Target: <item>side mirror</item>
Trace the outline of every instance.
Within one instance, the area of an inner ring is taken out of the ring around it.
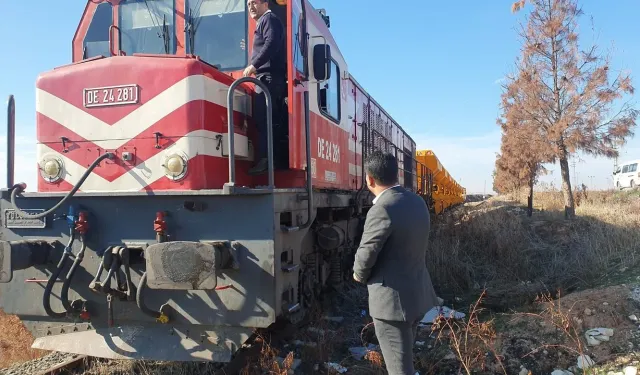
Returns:
[[[319,44],[314,46],[313,55],[313,68],[314,76],[315,80],[319,81],[323,81],[328,80],[331,76],[330,62],[331,60],[331,50],[329,44]]]

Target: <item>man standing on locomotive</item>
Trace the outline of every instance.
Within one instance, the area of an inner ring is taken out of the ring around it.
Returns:
[[[273,109],[272,116],[274,128],[280,117],[280,107],[287,89],[286,82],[286,50],[285,39],[286,31],[283,24],[269,8],[269,0],[248,0],[247,4],[250,15],[256,22],[256,29],[254,35],[253,50],[250,64],[243,72],[244,77],[253,75],[267,86],[271,95]],[[254,104],[254,116],[258,129],[259,142],[257,149],[257,164],[249,170],[249,174],[258,174],[266,172],[268,168],[267,150],[267,111],[264,92],[256,85],[256,92]],[[282,127],[288,124],[277,124]],[[274,144],[277,137],[274,136]]]

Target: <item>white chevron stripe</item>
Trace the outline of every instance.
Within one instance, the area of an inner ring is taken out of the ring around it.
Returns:
[[[223,143],[221,150],[216,150],[219,141],[215,138],[222,133],[203,130],[197,130],[186,135],[178,140],[172,145],[139,164],[123,175],[111,182],[94,173],[90,174],[81,187],[79,191],[90,192],[131,191],[139,191],[164,177],[164,168],[162,167],[165,157],[177,151],[181,151],[191,159],[198,155],[203,155],[223,157],[222,152],[224,147],[226,156],[227,143]],[[39,159],[48,154],[53,155],[63,160],[65,173],[63,179],[72,185],[77,183],[87,168],[75,162],[64,154],[60,153],[44,144],[37,144]],[[246,147],[248,140],[246,136],[235,134],[234,141],[237,149]],[[197,173],[196,170],[189,173]],[[100,164],[104,166],[105,161]]]
[[[217,104],[226,108],[228,88],[225,84],[203,75],[192,75],[180,81],[156,96],[114,124],[110,125],[67,102],[41,89],[36,89],[36,110],[41,114],[52,119],[85,139],[94,143],[99,147],[106,149],[117,149],[177,109],[192,101],[199,100],[204,100]],[[251,115],[251,103],[250,96],[236,90],[233,109],[246,115]]]

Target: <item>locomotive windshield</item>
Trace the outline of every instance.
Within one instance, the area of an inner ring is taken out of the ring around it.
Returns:
[[[248,35],[248,14],[245,0],[185,0],[184,16],[185,20],[184,30],[176,30],[176,14],[182,16],[183,12],[175,7],[175,0],[126,0],[120,2],[118,16],[120,43],[120,49],[128,55],[136,53],[159,54],[176,54],[176,36],[178,32],[184,32],[186,53],[200,56],[201,59],[223,71],[231,71],[244,69],[248,63],[247,43]],[[84,59],[101,55],[110,57],[109,40],[109,28],[113,24],[111,3],[103,2],[95,10],[84,41]]]
[[[230,71],[244,69],[247,64],[247,50],[246,45],[248,25],[246,2],[242,0],[187,0],[186,23],[186,35],[187,53],[198,55],[201,59],[223,71]]]
[[[171,54],[175,53],[175,4],[174,0],[128,0],[120,3],[119,11],[120,49],[129,55],[136,53],[163,54]]]

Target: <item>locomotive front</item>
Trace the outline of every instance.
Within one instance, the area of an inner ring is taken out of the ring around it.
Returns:
[[[254,188],[247,194],[230,194],[223,188],[229,177],[229,150],[228,113],[234,117],[233,149],[236,184],[249,185],[251,181],[246,172],[252,164],[250,87],[237,86],[232,112],[227,109],[229,87],[247,62],[248,17],[244,1],[147,1],[127,0],[116,3],[89,1],[74,41],[74,63],[40,75],[36,85],[38,173],[37,192],[24,192],[24,184],[1,191],[2,222],[0,248],[0,309],[19,316],[36,338],[32,347],[109,358],[228,361],[256,327],[268,327],[283,310],[283,286],[288,280],[280,276],[282,258],[274,256],[274,247],[281,246],[280,213],[276,212],[274,195]],[[202,59],[178,52],[197,53]]]

